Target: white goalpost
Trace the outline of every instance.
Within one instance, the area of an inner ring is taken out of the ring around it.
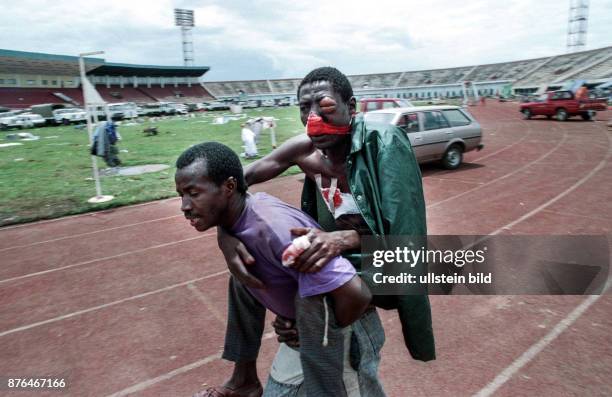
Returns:
[[[86,77],[83,57],[86,56],[103,54],[104,52],[100,51],[98,52],[84,53],[79,55],[79,61],[81,84],[83,92],[84,103],[84,107],[87,114],[87,128],[90,147],[94,144],[93,132],[93,127],[98,124],[98,108],[103,108],[107,121],[111,120],[108,110],[108,106]],[[97,162],[97,157],[91,154],[93,173],[97,195],[88,199],[88,203],[102,203],[112,200],[115,196],[102,194],[98,167]]]

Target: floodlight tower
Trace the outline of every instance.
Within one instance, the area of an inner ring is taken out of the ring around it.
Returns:
[[[179,9],[174,9],[175,21],[175,26],[181,27],[183,56],[184,60],[184,66],[194,66],[194,55],[192,33],[192,29],[194,26],[194,14],[193,10]]]
[[[568,24],[567,47],[567,52],[569,53],[582,50],[586,45],[588,22],[589,0],[570,0]]]

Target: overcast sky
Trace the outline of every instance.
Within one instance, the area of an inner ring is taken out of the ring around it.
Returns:
[[[517,60],[565,53],[569,0],[461,0],[400,1],[380,0],[322,1],[170,0],[127,1],[97,0],[75,1],[3,0],[0,15],[0,48],[14,50],[73,55],[83,52],[102,50],[107,62],[164,65],[183,65],[180,29],[174,26],[173,8],[194,9],[196,25],[193,31],[195,65],[211,66],[206,81],[301,77],[315,66],[334,65],[346,74],[375,73],[450,67]],[[587,50],[612,45],[612,0],[590,0]]]

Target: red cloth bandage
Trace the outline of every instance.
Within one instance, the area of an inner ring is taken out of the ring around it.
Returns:
[[[330,134],[335,135],[345,135],[350,133],[351,129],[351,125],[339,126],[331,124],[326,122],[319,116],[313,113],[310,113],[307,120],[306,131],[309,136],[314,136]]]

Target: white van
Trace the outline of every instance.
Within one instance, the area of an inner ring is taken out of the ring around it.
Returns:
[[[137,105],[132,102],[126,102],[122,103],[116,103],[108,104],[108,109],[112,119],[130,119],[138,117],[138,112]]]
[[[77,123],[86,122],[87,117],[87,113],[83,109],[75,108],[64,108],[62,109],[57,109],[52,111],[55,123],[58,124]]]

